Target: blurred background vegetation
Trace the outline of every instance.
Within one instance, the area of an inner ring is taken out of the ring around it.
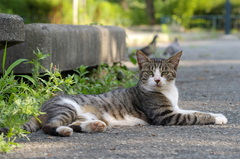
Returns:
[[[24,18],[25,23],[44,23],[67,24],[78,24],[82,25],[95,24],[108,25],[129,26],[146,24],[148,25],[161,24],[165,23],[170,24],[174,23],[182,26],[186,28],[192,27],[197,25],[201,27],[210,27],[219,23],[223,23],[225,11],[225,6],[226,0],[0,0],[0,12],[2,13],[17,14]],[[240,0],[230,0],[232,8],[231,14],[233,18],[232,22],[235,26],[240,24],[238,15],[240,14]],[[207,16],[207,18],[197,18],[197,16]]]

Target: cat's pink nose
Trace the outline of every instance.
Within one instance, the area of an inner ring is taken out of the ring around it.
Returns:
[[[154,81],[158,84],[160,81],[160,79],[155,79]]]

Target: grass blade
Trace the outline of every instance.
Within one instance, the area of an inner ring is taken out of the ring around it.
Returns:
[[[7,42],[6,42],[3,54],[2,63],[2,72],[4,75],[5,67],[6,58],[7,48]]]
[[[7,70],[5,71],[4,76],[5,77],[11,73],[11,72],[16,66],[25,61],[27,61],[27,59],[19,59],[17,60],[11,64]]]
[[[17,76],[25,78],[31,82],[35,87],[36,85],[36,84],[35,80],[31,77],[27,75],[17,75]]]

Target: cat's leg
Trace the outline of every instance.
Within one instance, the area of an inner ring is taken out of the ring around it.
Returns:
[[[72,123],[67,126],[71,127],[75,132],[102,132],[106,130],[107,128],[107,124],[101,120],[95,115],[91,113],[87,112],[89,113],[85,113],[78,116],[76,120]]]
[[[47,123],[43,125],[42,129],[44,132],[44,133],[56,136],[61,136],[65,137],[72,136],[73,132],[73,131],[78,132],[102,132],[106,131],[107,127],[106,123],[100,120],[90,119],[92,120],[86,120],[86,119],[83,121],[81,120],[77,120],[67,126],[63,126],[62,122],[57,120],[52,120],[51,122],[47,122]]]
[[[220,114],[209,113],[201,112],[195,112],[192,114],[188,114],[188,116],[193,116],[193,117],[196,122],[196,124],[204,124],[202,125],[211,124],[219,124],[217,125],[225,124],[227,123],[227,119],[224,115]]]
[[[55,121],[53,122],[49,122],[43,125],[42,129],[44,132],[45,133],[50,135],[59,136],[68,137],[72,135],[73,133],[73,129],[67,126],[62,126],[59,121]]]
[[[226,124],[228,120],[227,119],[223,114],[219,114],[203,112],[192,110],[185,110],[178,108],[179,109],[175,109],[175,112],[179,114],[179,113],[183,115],[184,117],[184,115],[189,117],[189,120],[191,116],[195,117],[195,118],[199,119],[199,123],[202,124],[204,124],[206,122],[207,125],[209,121],[210,124]]]
[[[196,111],[190,110],[182,110],[178,112],[177,112],[170,110],[166,110],[156,115],[153,119],[153,124],[158,125],[200,125],[219,124],[225,124],[227,123],[227,119],[224,115],[220,114],[207,113],[203,112]]]
[[[106,123],[100,120],[87,120],[85,121],[76,121],[69,125],[69,127],[73,129],[76,132],[102,132],[106,131],[107,127]]]
[[[73,133],[73,129],[67,126],[65,126],[73,121],[73,117],[69,115],[66,113],[58,113],[58,114],[50,116],[51,115],[47,115],[49,116],[47,120],[43,122],[42,127],[43,132],[50,135],[59,136],[67,137],[72,135]]]

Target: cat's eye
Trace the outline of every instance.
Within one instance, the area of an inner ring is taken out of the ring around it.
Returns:
[[[166,72],[162,72],[162,76],[168,75],[169,72],[165,71]]]
[[[149,73],[147,74],[153,76],[155,74],[151,71],[146,72]]]

